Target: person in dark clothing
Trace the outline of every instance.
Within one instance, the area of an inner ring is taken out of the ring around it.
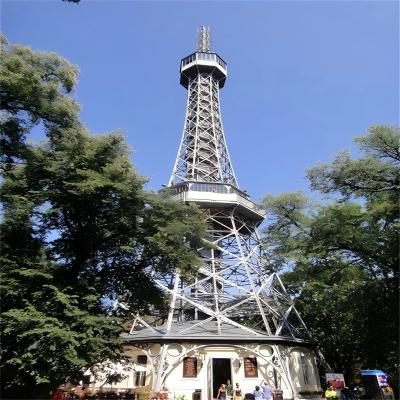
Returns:
[[[345,400],[353,400],[355,399],[355,395],[354,394],[349,387],[344,387],[341,391],[342,399]]]
[[[220,400],[226,400],[227,395],[226,386],[225,384],[221,384],[220,388],[218,390],[217,399]]]
[[[125,396],[125,400],[135,400],[135,394],[132,390],[128,390],[130,391],[126,393]]]

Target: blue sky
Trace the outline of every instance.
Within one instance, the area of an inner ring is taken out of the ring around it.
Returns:
[[[239,184],[257,200],[266,194],[300,190],[309,191],[304,169],[317,163],[331,160],[334,154],[345,147],[354,150],[351,137],[362,134],[373,124],[398,124],[399,102],[399,6],[397,2],[373,1],[300,1],[216,2],[95,1],[83,0],[77,5],[56,0],[52,1],[2,1],[2,30],[11,42],[27,44],[35,49],[56,52],[80,67],[79,83],[75,95],[82,108],[82,120],[94,134],[124,128],[129,143],[133,149],[133,160],[139,172],[150,178],[149,188],[157,189],[169,180],[184,124],[185,89],[179,85],[179,60],[194,51],[196,46],[196,30],[201,25],[211,26],[213,48],[228,64],[228,80],[221,93],[222,113],[226,138]]]

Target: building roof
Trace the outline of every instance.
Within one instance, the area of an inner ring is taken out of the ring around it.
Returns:
[[[284,343],[311,344],[309,341],[283,336],[269,335],[264,331],[252,329],[252,332],[243,327],[236,326],[221,322],[219,332],[216,320],[204,322],[199,324],[200,321],[188,321],[172,324],[170,331],[166,334],[166,324],[152,328],[146,328],[128,333],[123,334],[122,338],[128,342],[134,343],[143,342],[202,342],[225,343],[251,342],[256,343]]]

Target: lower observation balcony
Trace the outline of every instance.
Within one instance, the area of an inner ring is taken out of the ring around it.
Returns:
[[[180,201],[196,203],[199,207],[206,208],[236,209],[236,212],[255,222],[260,223],[265,219],[265,211],[250,199],[248,195],[234,186],[230,184],[206,182],[184,182],[165,188],[164,190]]]

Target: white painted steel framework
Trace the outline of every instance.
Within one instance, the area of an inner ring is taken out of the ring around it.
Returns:
[[[227,72],[226,65],[217,54],[211,52],[209,31],[203,28],[199,33],[198,51],[181,61],[181,84],[188,89],[187,108],[184,129],[176,161],[167,190],[180,200],[197,204],[206,211],[209,230],[204,242],[208,244],[198,250],[202,263],[199,267],[197,277],[183,279],[178,270],[175,275],[159,275],[154,277],[157,283],[170,297],[169,315],[163,325],[162,337],[194,338],[202,327],[210,332],[210,326],[214,327],[214,339],[223,338],[228,341],[234,338],[243,338],[243,343],[236,342],[237,347],[249,342],[270,343],[274,348],[275,357],[273,362],[281,377],[290,388],[291,380],[286,357],[281,345],[277,344],[281,339],[293,343],[310,343],[310,335],[277,274],[266,275],[265,260],[257,228],[264,218],[263,212],[238,186],[225,141],[221,120],[219,90],[224,84]],[[159,390],[169,372],[170,366],[166,365],[166,353],[168,344],[164,343],[154,363],[153,390]],[[160,325],[138,318],[131,331],[132,335],[140,335],[139,325],[156,335],[160,332]]]
[[[207,210],[207,218],[210,228],[208,236],[204,241],[210,246],[199,250],[202,263],[195,278],[183,279],[178,272],[173,276],[162,275],[155,277],[158,285],[171,295],[170,315],[166,333],[168,333],[172,324],[195,320],[198,323],[185,326],[178,334],[190,334],[193,330],[214,320],[219,335],[223,334],[223,323],[236,327],[254,337],[265,336],[282,336],[295,340],[306,340],[310,338],[307,330],[277,274],[267,276],[263,265],[262,250],[255,223],[236,213],[235,207],[230,209]]]
[[[209,51],[210,39],[208,30],[202,29],[199,33],[199,51],[183,59],[181,63],[181,83],[188,89],[186,115],[183,133],[173,172],[169,182],[169,186],[182,182],[188,181],[226,183],[238,186],[230,159],[224,136],[220,111],[219,88],[223,86],[227,74],[226,63],[216,54]]]

